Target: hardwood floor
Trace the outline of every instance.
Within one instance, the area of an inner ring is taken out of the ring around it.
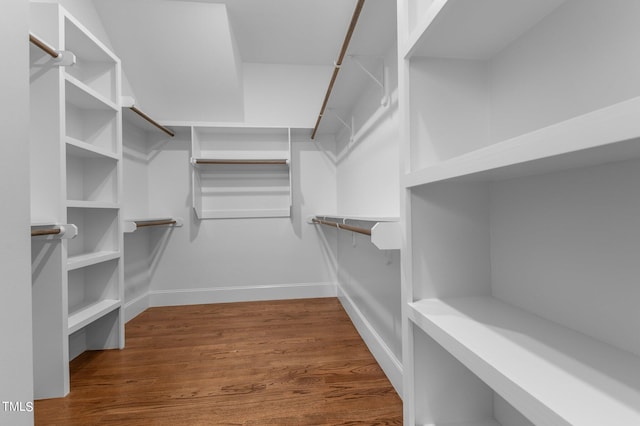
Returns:
[[[43,400],[35,402],[35,421],[36,425],[265,425],[402,425],[402,403],[392,386],[366,347],[336,298],[310,299],[150,308],[126,325],[126,350],[87,351],[71,362],[71,393],[65,398]]]

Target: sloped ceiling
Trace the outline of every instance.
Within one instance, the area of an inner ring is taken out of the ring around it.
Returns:
[[[243,121],[242,62],[308,65],[332,65],[337,56],[355,5],[356,0],[93,0],[116,52],[122,60],[123,71],[132,90],[136,103],[161,120],[214,121]]]
[[[134,93],[124,93],[135,96],[136,103],[161,120],[226,121],[241,121],[243,116],[241,62],[236,48],[225,5],[210,3],[157,0],[95,0],[95,4],[114,48],[122,61],[122,68]]]

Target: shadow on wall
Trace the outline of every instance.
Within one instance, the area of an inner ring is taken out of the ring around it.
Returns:
[[[328,195],[335,199],[335,142],[332,135],[319,135],[314,139],[310,139],[310,132],[306,129],[299,132],[292,132],[292,155],[291,166],[292,191],[291,223],[295,234],[298,238],[302,239],[302,226],[308,226],[306,217],[325,212],[309,211],[312,207],[307,208],[307,201],[304,194],[309,192],[302,189],[307,182]],[[312,169],[316,167],[320,167],[334,171],[330,180],[318,180]],[[306,161],[304,153],[314,153],[315,151],[321,155],[315,156],[314,163],[321,160],[321,165],[317,166]]]

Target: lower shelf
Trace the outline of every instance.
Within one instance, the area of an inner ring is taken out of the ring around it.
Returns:
[[[70,256],[67,261],[67,269],[72,270],[96,264],[104,262],[121,257],[120,256],[120,252],[114,251],[102,251],[74,256]]]
[[[522,413],[536,424],[554,425],[577,424],[640,424],[640,358],[582,334],[490,297],[468,297],[447,299],[426,299],[410,304],[409,315],[413,322]]]
[[[283,209],[278,209],[234,210],[200,210],[202,211],[195,210],[199,219],[229,218],[256,218],[279,217],[290,217],[290,210],[288,207]]]
[[[120,307],[122,303],[118,300],[110,299],[105,299],[84,307],[76,312],[70,313],[68,320],[68,334],[71,334],[79,330],[100,318]]]

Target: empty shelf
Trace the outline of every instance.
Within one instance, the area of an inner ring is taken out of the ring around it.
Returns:
[[[106,299],[87,306],[69,315],[68,320],[68,334],[71,334],[77,331],[109,313],[120,307],[120,301],[112,299]]]
[[[490,297],[468,297],[447,299],[426,299],[410,304],[410,319],[521,412],[536,424],[553,425],[565,425],[640,424],[640,359],[632,354]]]

